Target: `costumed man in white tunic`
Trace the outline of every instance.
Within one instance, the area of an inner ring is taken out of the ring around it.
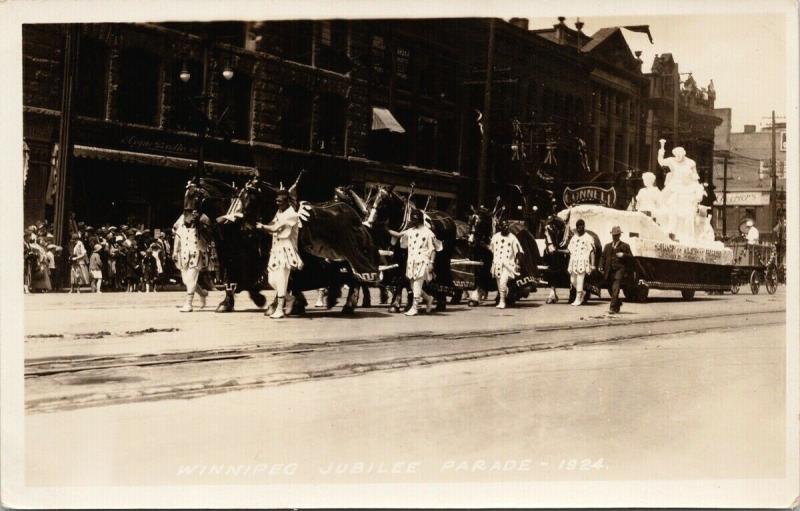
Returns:
[[[594,239],[585,230],[585,222],[580,218],[576,223],[576,232],[570,240],[568,246],[569,256],[568,270],[570,277],[571,285],[576,291],[575,301],[571,304],[577,306],[582,305],[585,296],[584,287],[585,277],[594,270]]]
[[[645,213],[659,223],[662,215],[662,192],[655,184],[656,176],[651,172],[646,172],[642,174],[642,179],[645,186],[639,190],[636,196],[636,210]]]
[[[508,222],[504,220],[499,223],[499,232],[495,233],[490,242],[490,249],[493,255],[491,271],[492,276],[496,279],[499,298],[498,304],[495,307],[502,309],[506,308],[506,299],[508,291],[508,281],[519,275],[517,268],[517,257],[524,252],[517,238],[514,234],[510,232]]]
[[[676,236],[679,241],[690,242],[694,239],[694,221],[697,205],[701,202],[704,191],[700,184],[695,161],[686,157],[686,153],[683,147],[675,147],[672,151],[673,157],[664,158],[666,139],[660,139],[660,148],[658,152],[658,164],[670,168],[670,170],[665,179],[662,204],[667,216],[666,229]]]
[[[208,217],[200,214],[194,210],[187,209],[173,226],[174,238],[173,260],[176,266],[181,272],[182,281],[186,287],[187,293],[184,305],[179,311],[184,312],[193,312],[193,298],[196,292],[200,299],[200,308],[205,307],[208,293],[199,282],[201,274],[208,267],[208,241],[207,232],[210,223]]]
[[[276,197],[276,202],[278,209],[272,221],[268,224],[256,223],[257,228],[272,234],[272,246],[268,263],[268,281],[271,287],[276,290],[277,297],[274,312],[270,308],[264,313],[273,319],[285,318],[286,299],[290,275],[293,270],[302,270],[303,262],[298,253],[298,240],[301,217],[295,208],[291,206],[289,192],[285,190],[278,190]]]
[[[433,276],[433,264],[436,251],[442,250],[442,244],[436,237],[432,230],[425,225],[423,214],[420,210],[413,210],[410,215],[410,228],[404,231],[400,237],[400,247],[408,250],[406,277],[410,280],[415,301],[405,315],[414,316],[418,314],[418,308],[424,300],[426,307],[426,312],[430,313],[432,309],[433,298],[423,290],[423,284],[432,280]]]
[[[746,225],[748,229],[746,236],[746,240],[748,245],[754,245],[759,243],[760,236],[759,232],[755,226],[753,220],[747,220]]]

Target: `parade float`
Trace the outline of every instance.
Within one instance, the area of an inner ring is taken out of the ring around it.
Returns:
[[[705,190],[698,177],[694,161],[686,157],[682,147],[673,148],[673,157],[664,158],[664,140],[661,140],[661,147],[658,153],[659,164],[670,169],[663,190],[654,185],[655,177],[651,172],[643,175],[645,187],[641,189],[627,211],[610,207],[614,202],[613,191],[592,187],[574,190],[566,188],[564,204],[572,204],[555,216],[565,225],[564,236],[558,246],[565,247],[566,233],[574,231],[576,222],[580,219],[584,220],[586,229],[598,237],[602,247],[611,241],[611,228],[618,225],[622,230],[622,240],[630,245],[633,256],[623,288],[626,297],[635,301],[646,301],[650,289],[679,290],[685,299],[692,299],[696,291],[718,292],[731,290],[734,251],[715,239],[707,207],[701,205]],[[603,285],[596,272],[589,281],[596,295]],[[541,239],[540,243],[546,251],[551,241]]]

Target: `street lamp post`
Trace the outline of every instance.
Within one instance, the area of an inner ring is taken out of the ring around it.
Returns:
[[[208,92],[209,66],[209,48],[212,43],[208,38],[204,38],[202,45],[202,65],[201,88],[201,95],[192,99],[192,103],[200,117],[200,122],[198,128],[198,142],[197,165],[196,172],[198,177],[203,177],[205,174],[205,161],[204,156],[205,140],[208,133],[211,128],[219,129],[219,125],[223,118],[225,113],[215,123],[210,120],[209,104],[210,96]],[[179,78],[182,82],[187,83],[191,81],[192,76],[185,62],[179,74]],[[226,63],[221,75],[227,81],[231,80],[234,76],[234,72],[229,63]],[[198,105],[195,101],[200,101]]]

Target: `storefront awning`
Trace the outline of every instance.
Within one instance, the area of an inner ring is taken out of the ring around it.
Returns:
[[[405,129],[399,123],[388,109],[376,107],[373,107],[373,111],[372,130],[387,130],[396,133],[405,133]]]
[[[75,157],[115,161],[155,166],[192,170],[196,167],[196,160],[186,158],[167,156],[104,148],[91,146],[75,145],[73,153]],[[256,168],[209,161],[205,161],[205,166],[208,171],[246,176],[252,176],[257,174]]]

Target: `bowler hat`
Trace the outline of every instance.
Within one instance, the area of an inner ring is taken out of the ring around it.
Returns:
[[[614,235],[622,234],[622,231],[620,227],[618,226],[613,226],[611,230],[611,234]]]

